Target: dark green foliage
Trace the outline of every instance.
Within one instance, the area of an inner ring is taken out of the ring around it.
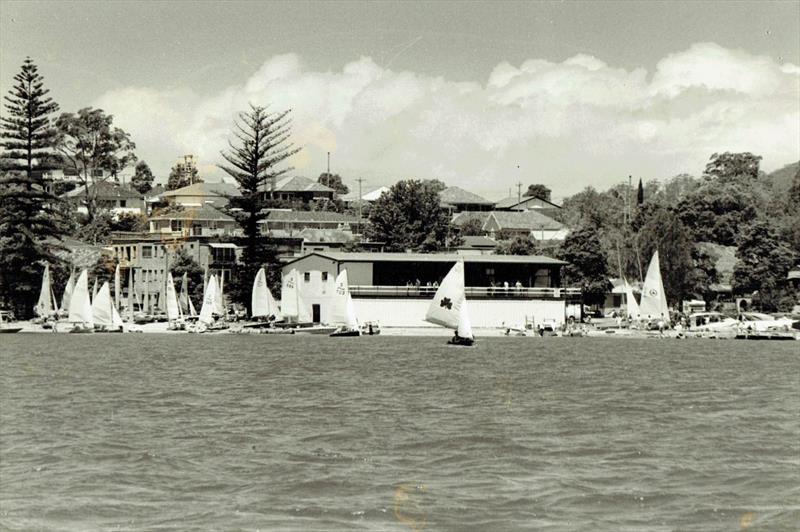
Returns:
[[[668,302],[672,305],[677,305],[689,296],[695,287],[690,286],[688,282],[695,265],[692,255],[693,244],[690,234],[677,215],[667,209],[657,208],[650,211],[638,235],[638,239],[642,261],[648,263],[654,252],[658,249],[663,283]]]
[[[84,219],[84,222],[77,225],[77,228],[72,235],[76,239],[96,245],[108,243],[111,235],[113,220],[111,213],[106,210],[101,210],[91,219],[83,215],[78,215],[79,219]]]
[[[339,195],[344,195],[349,193],[349,188],[345,185],[343,183],[341,176],[337,174],[331,174],[324,172],[318,177],[318,182],[332,189]]]
[[[710,180],[685,197],[677,206],[677,212],[682,221],[693,233],[695,241],[704,241],[727,245],[735,245],[737,237],[747,228],[758,212],[761,202],[752,185],[747,185],[735,180],[720,181]]]
[[[782,240],[777,230],[768,221],[760,220],[751,225],[742,235],[737,246],[736,256],[738,260],[734,268],[733,289],[735,294],[748,295],[758,291],[758,300],[762,308],[769,311],[776,310],[779,302],[783,299],[787,288],[786,276],[798,258],[797,254]]]
[[[447,246],[450,233],[448,212],[440,207],[439,184],[433,181],[404,180],[396,183],[376,201],[372,205],[369,216],[369,224],[366,232],[370,240],[385,242],[387,251],[404,251],[409,250],[425,252],[439,251]]]
[[[134,153],[135,145],[127,132],[113,126],[113,116],[105,114],[101,109],[84,108],[75,113],[64,113],[57,119],[56,124],[59,134],[58,150],[61,155],[64,165],[76,171],[84,191],[84,202],[90,223],[97,213],[97,187],[89,186],[94,182],[99,182],[107,179],[93,176],[93,171],[101,169],[110,172],[114,178],[125,167],[137,160]]]
[[[231,292],[232,299],[250,309],[250,291],[245,289],[249,281],[251,287],[258,268],[267,261],[275,267],[267,270],[277,269],[272,246],[263,244],[258,222],[267,216],[262,211],[266,204],[267,193],[278,178],[291,171],[291,167],[278,168],[281,163],[299,151],[290,141],[291,124],[288,116],[291,110],[270,113],[263,107],[250,105],[250,111],[240,113],[233,134],[238,141],[236,145],[229,143],[231,150],[221,153],[227,164],[218,166],[237,181],[241,197],[229,197],[228,214],[234,217],[242,228],[245,236],[241,270]]]
[[[484,234],[483,227],[484,223],[481,218],[475,217],[469,219],[465,222],[459,226],[459,231],[462,236],[479,236]]]
[[[525,194],[525,197],[531,197],[543,199],[550,202],[551,196],[551,190],[543,184],[530,184]]]
[[[637,191],[637,205],[640,206],[643,204],[645,199],[643,183],[641,177],[639,180]]]
[[[255,261],[250,263],[244,262],[238,266],[236,274],[230,281],[225,284],[225,292],[231,299],[247,307],[249,313],[251,309],[251,301],[252,289],[256,274],[261,267],[265,268],[267,276],[267,284],[275,298],[280,297],[281,281],[281,269],[276,246],[272,242],[270,238],[260,237],[255,248]]]
[[[692,259],[692,268],[688,274],[685,283],[686,291],[685,296],[699,297],[709,303],[715,294],[710,289],[711,285],[720,281],[714,258],[695,244],[692,247],[691,255]]]
[[[131,232],[144,232],[148,230],[148,221],[147,217],[141,214],[129,213],[119,213],[115,218],[111,220],[110,227],[110,231]]]
[[[117,265],[117,261],[113,258],[105,254],[101,254],[89,270],[89,286],[90,292],[93,288],[94,280],[97,280],[98,289],[102,286],[104,282],[108,282],[110,286],[112,297],[114,293],[114,275]]]
[[[753,180],[757,179],[759,175],[760,162],[763,157],[754,155],[750,152],[738,153],[725,152],[721,154],[713,153],[705,169],[704,176],[707,180],[727,181],[736,179]]]
[[[154,177],[149,167],[146,162],[142,160],[137,163],[134,175],[131,180],[131,186],[141,194],[145,194],[151,190]]]
[[[512,240],[504,241],[499,243],[495,251],[499,255],[535,255],[539,253],[539,249],[535,241],[529,238],[520,237],[518,236]]]
[[[609,273],[605,254],[600,243],[600,236],[596,227],[588,225],[578,228],[570,233],[562,243],[558,251],[558,257],[569,263],[563,271],[567,284],[580,287],[583,292],[584,301],[589,304],[601,304],[605,300],[605,295],[610,288]]]
[[[171,168],[166,187],[166,190],[175,190],[196,183],[201,183],[204,181],[200,177],[197,168],[193,162],[186,160],[187,161],[177,163]]]
[[[16,83],[5,97],[5,114],[0,120],[0,145],[3,149],[0,160],[3,169],[0,175],[0,302],[13,309],[18,317],[31,318],[38,295],[44,263],[55,266],[61,262],[54,252],[61,248],[59,241],[69,228],[58,198],[47,192],[41,172],[54,168],[57,158],[54,152],[55,134],[49,116],[59,108],[49,97],[37,68],[30,59],[26,59],[20,71],[14,78]]]
[[[170,271],[172,274],[175,285],[176,293],[180,293],[182,278],[185,272],[187,276],[189,296],[198,313],[202,304],[204,287],[203,282],[204,272],[200,265],[181,247],[174,255],[170,257]]]

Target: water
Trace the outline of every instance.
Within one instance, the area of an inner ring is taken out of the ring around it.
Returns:
[[[800,523],[800,343],[790,342],[491,338],[471,350],[444,346],[444,338],[357,338],[209,335],[17,335],[0,338],[0,529],[117,530],[566,530],[792,530]]]

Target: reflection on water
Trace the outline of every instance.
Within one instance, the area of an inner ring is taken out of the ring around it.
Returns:
[[[166,335],[106,336],[18,335],[0,340],[0,529],[92,529],[433,530],[786,530],[800,522],[798,476],[800,449],[800,360],[796,343],[555,338],[492,338],[469,350],[444,346],[444,338],[330,338],[307,336]]]

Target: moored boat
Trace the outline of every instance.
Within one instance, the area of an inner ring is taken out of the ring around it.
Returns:
[[[354,304],[349,291],[349,287],[347,271],[345,268],[338,275],[335,281],[335,288],[332,309],[332,323],[339,326],[334,331],[330,333],[330,337],[356,337],[361,336],[361,331],[358,320],[356,316]]]

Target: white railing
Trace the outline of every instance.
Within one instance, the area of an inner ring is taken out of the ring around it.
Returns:
[[[466,298],[471,299],[502,299],[506,298],[521,299],[562,299],[581,296],[581,291],[577,288],[520,287],[509,286],[508,288],[502,287],[466,287]],[[397,297],[432,298],[435,294],[438,287],[432,286],[385,286],[363,285],[350,285],[349,290],[354,297]]]

